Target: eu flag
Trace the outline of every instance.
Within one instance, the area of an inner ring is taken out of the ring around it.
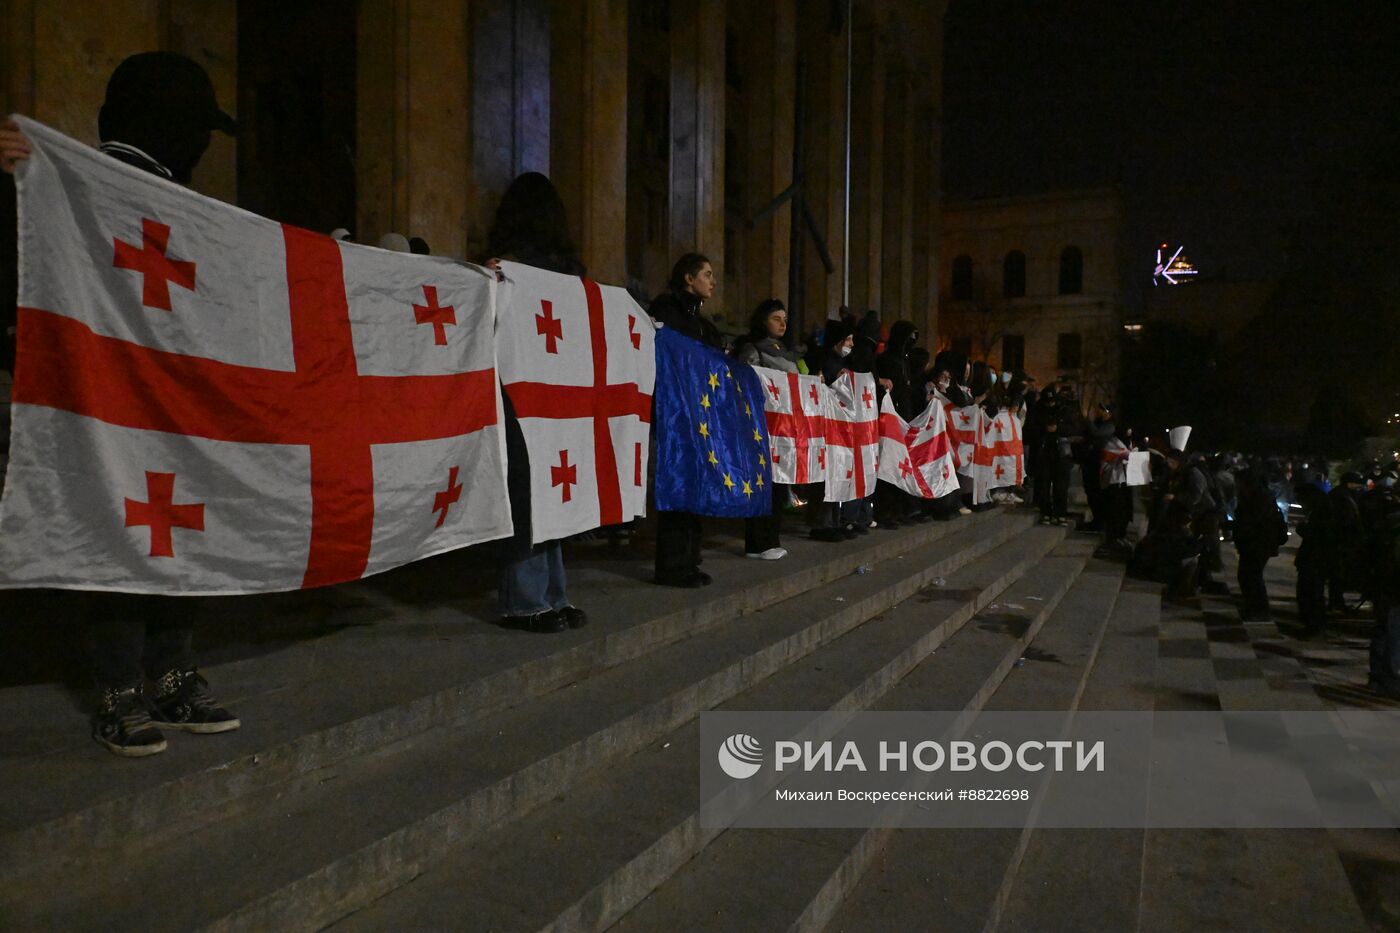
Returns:
[[[656,334],[655,428],[657,439],[655,499],[657,509],[723,517],[757,517],[771,512],[771,476],[761,380],[749,365],[732,361],[722,353],[665,327]]]

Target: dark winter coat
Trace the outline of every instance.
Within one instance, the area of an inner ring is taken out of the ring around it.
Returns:
[[[703,303],[699,297],[689,292],[680,292],[669,288],[651,300],[648,312],[653,319],[679,333],[717,349],[723,349],[724,343],[722,335],[712,322],[699,313]]]
[[[1237,551],[1243,555],[1272,557],[1277,555],[1281,546],[1287,541],[1288,534],[1287,523],[1268,490],[1257,486],[1247,486],[1240,494],[1235,514],[1234,541]]]

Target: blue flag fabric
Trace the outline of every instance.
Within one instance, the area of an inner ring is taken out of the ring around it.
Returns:
[[[770,514],[772,501],[771,475],[768,460],[769,444],[764,413],[762,383],[750,365],[732,361],[722,353],[665,327],[656,333],[656,377],[654,405],[657,445],[655,499],[657,509],[720,517],[754,517]]]

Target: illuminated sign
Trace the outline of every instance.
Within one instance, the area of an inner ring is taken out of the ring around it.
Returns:
[[[1153,281],[1154,286],[1160,285],[1163,281],[1170,285],[1181,284],[1199,273],[1183,253],[1184,246],[1180,246],[1163,261],[1169,244],[1163,242],[1157,250]]]

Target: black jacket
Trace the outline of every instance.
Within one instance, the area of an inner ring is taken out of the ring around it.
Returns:
[[[678,292],[669,288],[651,300],[648,312],[653,319],[677,332],[721,351],[724,346],[723,337],[713,323],[699,313],[702,302],[699,297],[689,292]]]

